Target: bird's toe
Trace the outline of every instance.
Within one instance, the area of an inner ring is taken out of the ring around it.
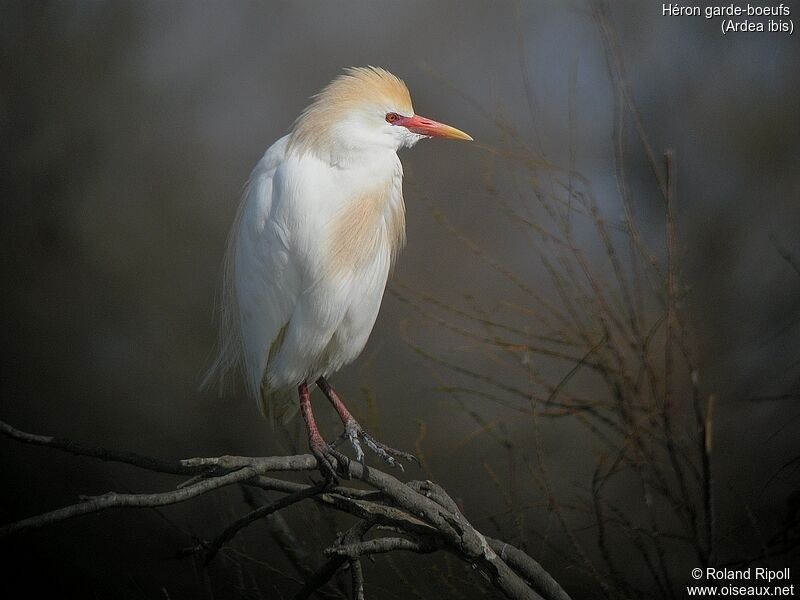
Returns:
[[[361,444],[357,435],[351,435],[353,436],[348,436],[351,444],[353,447],[356,454],[356,458],[360,463],[364,464],[365,460],[365,454],[362,448]]]
[[[396,467],[404,471],[403,464],[397,459],[419,462],[412,454],[398,450],[384,444],[365,432],[359,426],[358,433],[358,437],[366,444],[369,449],[381,458],[392,467]]]
[[[319,441],[310,443],[310,448],[312,453],[316,459],[319,470],[325,479],[333,484],[338,483],[337,475],[349,480],[351,478],[349,459],[342,454],[331,447],[320,439]]]

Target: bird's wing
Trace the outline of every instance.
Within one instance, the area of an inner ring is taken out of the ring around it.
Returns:
[[[292,269],[285,230],[274,216],[274,182],[277,171],[284,160],[288,135],[272,145],[253,171],[247,184],[228,240],[221,293],[220,320],[220,339],[217,357],[203,383],[218,377],[222,383],[229,372],[243,370],[249,392],[258,402],[263,412],[262,382],[270,350],[280,339],[296,300],[300,277]]]

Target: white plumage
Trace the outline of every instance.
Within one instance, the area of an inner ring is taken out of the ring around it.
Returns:
[[[232,244],[233,266],[230,295],[240,320],[239,331],[249,392],[258,398],[262,387],[274,391],[297,386],[300,382],[331,374],[357,357],[365,345],[379,309],[395,249],[392,245],[392,221],[404,212],[401,184],[403,170],[394,151],[383,151],[346,170],[328,165],[312,154],[287,153],[288,135],[271,146],[252,174]],[[355,256],[335,256],[337,220],[347,220],[348,213],[359,209],[354,204],[369,195],[378,196],[383,205],[371,216],[371,237],[362,248],[353,248]]]
[[[297,120],[291,133],[273,144],[253,170],[229,238],[223,296],[220,352],[211,372],[222,374],[241,365],[249,391],[265,412],[270,409],[270,400],[281,392],[331,374],[360,355],[375,322],[393,261],[405,240],[405,212],[402,194],[402,167],[396,150],[430,136],[472,139],[456,129],[414,115],[408,92],[403,82],[381,68],[351,68],[327,86]]]

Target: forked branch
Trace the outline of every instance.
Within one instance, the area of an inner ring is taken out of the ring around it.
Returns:
[[[404,551],[423,553],[446,551],[472,565],[487,577],[494,587],[511,599],[570,600],[563,589],[533,558],[507,543],[484,536],[470,524],[447,493],[438,485],[429,481],[402,482],[388,474],[355,462],[350,467],[352,477],[372,487],[372,491],[326,484],[309,485],[271,477],[269,473],[314,471],[317,467],[312,455],[272,457],[226,456],[167,461],[132,453],[115,451],[63,439],[26,433],[0,421],[0,433],[21,442],[45,446],[79,455],[127,464],[152,471],[188,477],[174,489],[165,492],[120,494],[111,492],[98,496],[81,498],[77,503],[1,526],[0,537],[6,536],[112,508],[159,507],[184,501],[237,483],[287,494],[277,500],[259,507],[235,520],[213,539],[196,544],[184,550],[184,554],[201,554],[206,561],[212,560],[219,550],[250,524],[294,504],[310,499],[325,507],[350,514],[358,519],[357,523],[324,551],[328,559],[321,568],[311,574],[295,598],[307,598],[326,584],[344,564],[349,564],[353,583],[352,598],[365,598],[365,588],[361,559],[377,554]]]

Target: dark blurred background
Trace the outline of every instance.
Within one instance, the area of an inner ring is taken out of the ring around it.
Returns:
[[[525,138],[540,140],[543,153],[552,164],[573,163],[590,181],[609,221],[622,216],[612,159],[614,95],[601,36],[585,2],[5,2],[0,3],[0,184],[2,192],[3,420],[20,428],[163,457],[304,451],[294,423],[287,434],[273,432],[241,392],[197,391],[216,340],[212,311],[225,241],[243,183],[265,149],[288,130],[310,97],[348,65],[382,65],[406,80],[419,113],[450,123],[474,135],[476,145],[426,142],[401,155],[407,171],[408,244],[393,281],[457,304],[468,295],[490,312],[509,292],[432,217],[429,202],[497,259],[524,271],[531,252],[523,236],[513,234],[486,191],[486,147],[508,145],[498,122],[509,123]],[[729,510],[735,555],[759,544],[759,523],[784,515],[797,483],[800,371],[800,51],[797,34],[757,33],[721,35],[718,21],[661,16],[661,3],[620,1],[609,4],[633,96],[655,151],[673,148],[678,166],[677,215],[681,271],[703,393],[717,395],[714,468],[721,511]],[[221,565],[206,572],[190,560],[171,558],[196,535],[211,535],[243,508],[235,490],[157,513],[129,511],[90,516],[2,542],[5,585],[67,597],[128,598],[290,597],[295,582],[253,565],[259,585]],[[407,342],[489,369],[481,353],[388,294],[371,339],[361,358],[333,379],[366,426],[392,446],[423,450],[427,472],[454,495],[479,528],[504,527],[497,509],[497,491],[484,468],[505,460],[505,448],[475,430],[475,422],[436,388],[454,375],[420,356]],[[0,439],[3,522],[71,503],[80,494],[169,489],[176,480]],[[657,248],[663,247],[663,204],[653,191],[652,176],[631,140],[630,179],[633,199],[645,237]],[[577,486],[589,470],[578,457],[593,450],[563,428],[543,432],[546,454],[565,490]],[[424,578],[411,574],[428,559],[365,566],[378,597],[429,597]],[[527,548],[578,598],[596,596],[592,582],[572,573],[561,556],[531,542]],[[334,537],[321,518],[293,508],[289,517],[307,537],[312,558]],[[254,536],[249,555],[291,573],[265,536]],[[492,421],[503,410],[473,397],[472,410]],[[521,484],[516,493],[534,502],[536,490]],[[323,417],[329,438],[337,433],[336,420]],[[570,122],[570,73],[574,73],[573,116]],[[509,435],[524,440],[527,429],[511,427]]]

